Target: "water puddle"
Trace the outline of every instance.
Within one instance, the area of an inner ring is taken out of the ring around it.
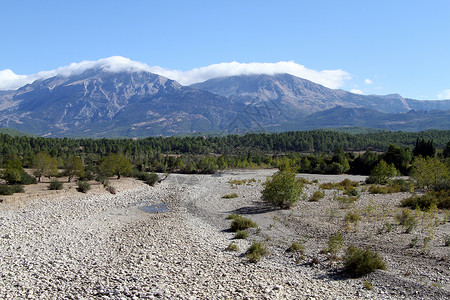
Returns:
[[[169,212],[169,208],[168,208],[167,204],[161,203],[160,204],[146,205],[138,208],[141,210],[150,213],[160,213]]]

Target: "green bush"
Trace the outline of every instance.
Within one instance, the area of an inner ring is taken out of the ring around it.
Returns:
[[[401,213],[396,216],[396,218],[400,225],[404,228],[406,233],[410,233],[415,227],[417,225],[417,221],[414,215],[411,214],[411,210],[407,209],[403,209]]]
[[[243,230],[237,230],[234,237],[236,239],[246,239],[248,236],[249,235],[247,231]]]
[[[349,246],[345,253],[344,260],[344,269],[346,273],[353,277],[359,277],[370,273],[378,269],[386,270],[386,264],[377,253],[372,251],[369,248],[363,249],[352,246]]]
[[[228,251],[239,251],[239,249],[238,245],[234,243],[230,243],[225,250]]]
[[[48,189],[51,190],[59,190],[63,189],[63,183],[57,180],[52,180],[49,185]]]
[[[264,188],[262,192],[262,200],[280,208],[289,208],[293,204],[299,200],[302,192],[302,185],[300,181],[296,178],[296,174],[292,172],[280,171],[276,173],[264,183]]]
[[[344,220],[347,222],[356,223],[360,221],[360,217],[358,213],[354,212],[348,212],[345,216]]]
[[[286,252],[293,252],[302,251],[306,248],[303,245],[296,242],[293,242],[290,247],[286,249]]]
[[[239,216],[238,214],[234,213],[231,214],[226,217],[227,220],[232,220]]]
[[[329,190],[334,188],[336,186],[333,183],[329,182],[328,183],[324,183],[319,186],[321,189],[325,189]]]
[[[159,180],[160,179],[158,175],[155,173],[140,172],[137,174],[137,178],[143,181],[147,184],[151,186],[154,186]]]
[[[324,198],[325,194],[323,191],[315,191],[311,197],[310,197],[309,201],[314,202],[320,201],[318,200]]]
[[[342,233],[339,230],[338,232],[330,237],[328,243],[328,247],[326,250],[326,252],[328,252],[334,255],[335,254],[343,247],[344,238]]]
[[[237,198],[239,196],[235,193],[231,194],[228,194],[223,196],[222,198],[227,199]]]
[[[36,184],[37,182],[36,178],[34,176],[30,175],[24,171],[21,174],[21,184],[25,185]]]
[[[78,186],[78,191],[85,193],[91,189],[91,188],[90,184],[87,181],[81,180],[80,181],[79,180],[77,184]]]
[[[0,195],[11,195],[15,193],[24,193],[24,190],[22,186],[17,184],[13,185],[0,184]]]
[[[247,259],[251,262],[255,263],[259,261],[263,256],[268,255],[268,252],[265,246],[260,242],[253,242],[251,246],[247,249],[246,254]]]
[[[435,204],[437,208],[444,209],[450,209],[450,190],[445,191],[444,190],[435,192],[431,191],[421,196],[414,196],[401,200],[401,207],[408,207],[414,209],[418,207],[423,210],[429,209],[431,205]]]
[[[257,227],[257,224],[252,221],[251,219],[238,215],[233,219],[233,220],[231,224],[231,230],[235,232],[236,232],[239,230],[245,230],[252,227]]]

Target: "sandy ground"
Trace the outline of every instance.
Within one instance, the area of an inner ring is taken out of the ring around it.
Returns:
[[[444,213],[417,215],[419,222],[413,231],[407,234],[396,224],[395,216],[400,210],[398,202],[411,194],[369,195],[363,186],[359,188],[360,199],[345,208],[334,199],[342,192],[326,189],[326,197],[316,202],[308,202],[309,197],[323,182],[338,182],[346,178],[360,182],[364,180],[363,176],[339,176],[299,174],[312,183],[305,185],[302,200],[293,208],[286,210],[276,210],[260,202],[262,184],[275,170],[234,170],[211,175],[188,175],[172,174],[161,183],[151,187],[133,179],[109,180],[117,190],[117,194],[111,195],[100,185],[96,185],[86,194],[78,193],[74,183],[66,184],[63,191],[48,191],[45,183],[26,187],[26,193],[1,197],[0,212],[0,298],[78,299],[83,298],[120,299],[126,298],[147,299],[161,298],[204,299],[355,299],[362,298],[385,299],[448,299],[450,295],[449,247],[444,247],[443,238],[450,233],[450,222],[444,222]],[[347,245],[368,246],[379,253],[387,263],[387,271],[377,271],[363,278],[353,279],[342,273],[341,259]],[[235,240],[227,217],[231,212],[249,217],[258,224],[258,228],[249,230],[249,239]],[[249,263],[245,257],[245,251],[253,241],[261,241],[271,253],[257,263]],[[344,234],[344,245],[335,258],[323,252],[329,237],[339,231]],[[153,214],[142,211],[142,206],[166,203],[170,212]],[[356,224],[347,224],[343,219],[349,211],[359,214],[362,219]],[[295,241],[305,246],[304,253],[286,253],[286,249]],[[240,251],[232,252],[224,250],[232,241],[238,245]],[[243,185],[230,184],[230,180],[247,180]],[[236,192],[238,198],[226,199],[222,197]],[[370,290],[364,287],[363,281],[370,282],[374,287]],[[424,248],[423,237],[433,237]],[[410,244],[416,237],[418,242],[412,248]],[[385,228],[387,223],[392,224],[389,233]]]

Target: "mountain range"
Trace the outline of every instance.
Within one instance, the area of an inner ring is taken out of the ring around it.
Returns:
[[[335,90],[289,74],[263,75],[246,75],[215,78],[186,87],[173,80],[142,70],[113,72],[93,67],[80,74],[68,76],[58,76],[38,80],[15,91],[0,91],[0,126],[12,128],[36,135],[56,137],[139,137],[160,135],[240,133],[254,131],[278,131],[355,126],[395,130],[416,131],[428,129],[450,129],[450,100],[422,101],[404,98],[397,94],[384,96],[355,94],[342,90]]]

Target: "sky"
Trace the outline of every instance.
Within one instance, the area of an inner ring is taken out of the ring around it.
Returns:
[[[228,0],[224,1],[139,1],[135,0],[119,1],[82,0],[48,1],[0,0],[0,89],[12,89],[33,80],[96,65],[145,69],[188,84],[220,76],[261,73],[290,73],[330,87],[366,94],[399,94],[406,98],[421,99],[450,99],[450,1],[383,0],[373,1],[350,0],[334,1],[287,1],[283,0],[271,1]]]

